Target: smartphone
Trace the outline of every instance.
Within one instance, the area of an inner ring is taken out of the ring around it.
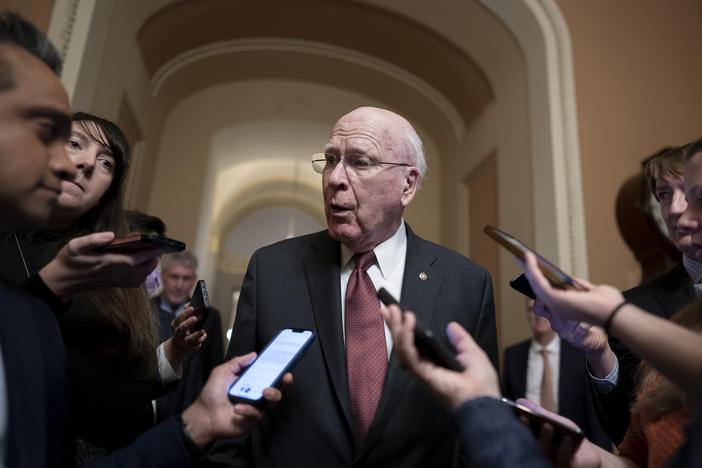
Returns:
[[[210,305],[206,285],[204,280],[198,280],[192,297],[189,303],[198,311],[199,319],[193,328],[194,331],[202,329],[210,314]]]
[[[515,290],[519,292],[532,299],[536,299],[536,296],[529,282],[524,273],[521,273],[513,279],[509,281],[509,285]]]
[[[415,326],[414,343],[420,353],[428,358],[436,364],[460,372],[464,370],[463,366],[456,360],[455,356],[443,347],[439,342],[437,338],[431,330],[421,325],[417,322]],[[396,304],[403,310],[408,310],[385,289],[381,287],[377,294],[379,298],[385,305]]]
[[[552,425],[554,431],[551,445],[557,447],[560,445],[565,437],[569,437],[573,443],[573,452],[575,452],[584,438],[584,434],[581,430],[566,425],[561,422],[546,415],[532,411],[531,409],[506,398],[502,398],[502,401],[509,405],[513,410],[517,417],[524,416],[528,421],[529,428],[537,439],[539,439],[541,428],[544,423],[548,423]]]
[[[228,390],[229,399],[233,402],[242,402],[254,405],[263,405],[263,392],[265,388],[278,386],[284,374],[293,368],[308,348],[315,336],[313,332],[308,330],[286,328],[282,330],[266,347],[257,358]]]
[[[180,241],[166,237],[153,234],[137,234],[123,238],[115,239],[110,243],[103,246],[95,247],[92,251],[99,252],[109,252],[111,251],[128,254],[157,247],[163,250],[167,253],[178,252],[185,249],[186,244]]]
[[[531,252],[536,256],[539,268],[550,282],[552,286],[561,289],[571,289],[586,290],[578,284],[568,275],[557,267],[515,238],[508,234],[494,227],[488,225],[484,227],[484,232],[490,237],[506,248],[521,260],[524,261],[526,252]],[[533,298],[533,290],[529,287],[530,290]]]

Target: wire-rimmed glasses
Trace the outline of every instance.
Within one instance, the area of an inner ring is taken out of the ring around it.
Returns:
[[[344,166],[346,171],[351,172],[359,176],[367,176],[376,172],[383,165],[411,167],[406,163],[387,162],[383,161],[377,161],[364,154],[350,154],[343,158],[332,153],[316,153],[312,155],[312,166],[316,173],[322,174],[326,171],[332,171],[340,161]]]

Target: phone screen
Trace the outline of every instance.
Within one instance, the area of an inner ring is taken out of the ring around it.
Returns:
[[[229,393],[230,399],[254,403],[262,400],[264,389],[278,384],[284,373],[292,367],[303,353],[315,335],[309,330],[303,330],[283,329],[268,345],[258,357],[230,388]]]

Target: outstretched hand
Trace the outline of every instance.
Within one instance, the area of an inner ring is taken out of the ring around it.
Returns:
[[[391,305],[381,311],[391,331],[393,339],[393,350],[402,366],[414,374],[437,398],[444,406],[451,410],[456,409],[468,400],[482,396],[501,398],[497,373],[487,355],[464,329],[457,322],[451,322],[447,328],[448,338],[458,353],[456,358],[464,367],[464,372],[457,372],[438,365],[421,355],[414,344],[414,333],[416,318],[412,312],[402,312],[398,306]]]
[[[544,302],[537,298],[534,304],[534,314],[545,318],[549,320],[552,329],[563,339],[587,354],[591,353],[604,351],[608,346],[607,336],[602,328],[583,321],[567,320],[556,314],[552,314]]]
[[[110,287],[138,287],[143,283],[146,277],[157,266],[157,257],[163,254],[163,250],[156,248],[143,250],[133,253],[95,252],[95,248],[109,244],[116,236],[111,232],[102,232],[87,235],[70,240],[58,253],[54,259],[39,271],[39,275],[48,287],[62,300],[67,301],[76,293],[92,289]]]
[[[586,322],[591,324],[600,325],[604,324],[610,312],[624,300],[620,291],[613,287],[605,285],[594,285],[584,280],[578,278],[574,279],[584,287],[587,291],[565,290],[554,288],[545,277],[538,267],[536,257],[528,251],[525,255],[526,263],[517,260],[524,272],[536,296],[547,308],[551,316],[563,321]]]
[[[194,403],[187,408],[182,414],[182,419],[188,434],[197,445],[203,447],[220,438],[240,436],[249,432],[259,424],[263,416],[263,409],[248,404],[240,403],[232,404],[228,397],[228,389],[236,381],[243,370],[255,360],[257,354],[253,352],[243,356],[236,357],[214,368],[202,391]],[[263,393],[263,397],[266,402],[266,408],[270,408],[281,400],[282,394],[280,390],[273,388],[266,388]],[[283,378],[283,388],[293,384],[292,374],[286,373]]]
[[[182,365],[185,359],[194,351],[201,347],[207,336],[206,332],[203,329],[193,330],[201,317],[196,314],[194,308],[188,304],[180,314],[177,314],[171,323],[174,333],[169,339],[164,342],[164,352],[167,359],[178,375],[182,375]]]

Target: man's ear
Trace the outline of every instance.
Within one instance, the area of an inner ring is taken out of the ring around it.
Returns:
[[[405,207],[411,202],[415,195],[421,178],[419,171],[416,167],[410,167],[403,181],[402,203]]]

